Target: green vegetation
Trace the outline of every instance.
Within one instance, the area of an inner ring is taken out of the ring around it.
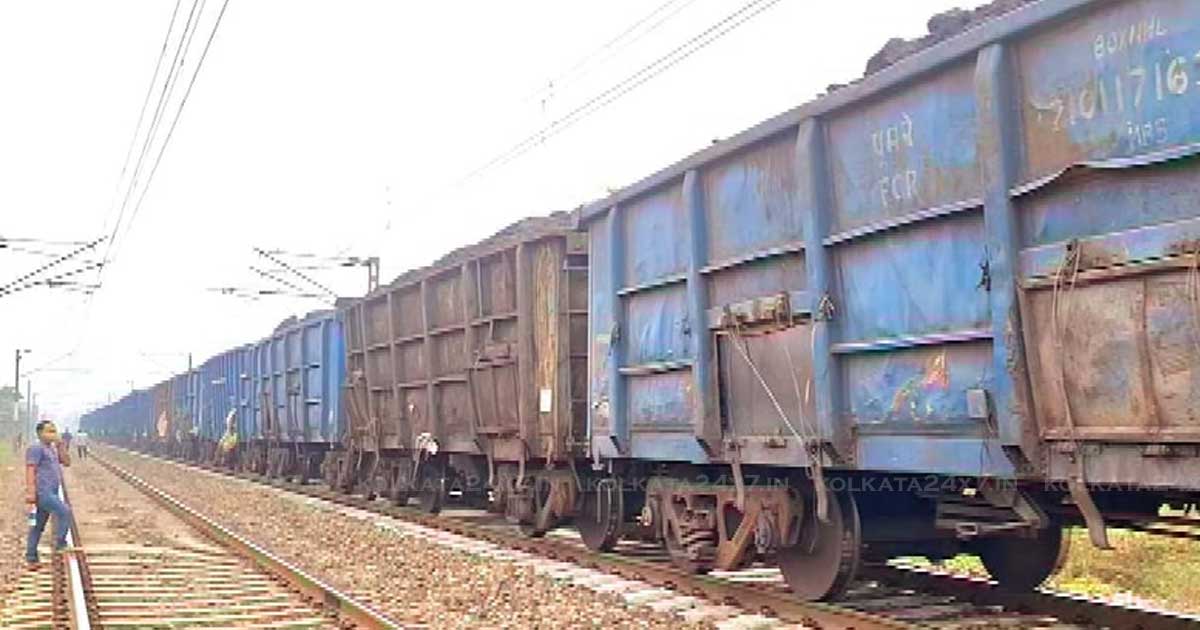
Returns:
[[[1054,589],[1097,597],[1126,599],[1181,612],[1200,613],[1200,543],[1119,529],[1111,529],[1108,535],[1114,550],[1106,551],[1093,548],[1084,530],[1073,529],[1070,536],[1071,546],[1066,563],[1049,585]]]
[[[1109,529],[1109,540],[1114,549],[1107,551],[1097,549],[1091,545],[1085,529],[1071,528],[1067,533],[1070,547],[1063,567],[1046,585],[1053,590],[1126,603],[1135,603],[1180,612],[1200,614],[1200,543],[1120,529]],[[933,565],[938,568],[952,573],[986,578],[987,573],[981,561],[975,556],[963,554]],[[903,558],[899,563],[911,566],[932,566],[925,558]]]

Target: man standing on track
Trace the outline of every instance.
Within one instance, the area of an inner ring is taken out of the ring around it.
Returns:
[[[70,465],[70,452],[59,438],[55,424],[49,420],[37,423],[36,430],[39,441],[26,451],[26,503],[31,511],[36,507],[36,519],[30,528],[25,559],[31,564],[38,564],[38,543],[52,513],[55,520],[54,549],[59,550],[66,548],[66,537],[71,518],[70,508],[59,497],[62,475],[61,465]]]
[[[74,442],[76,445],[78,458],[82,460],[87,457],[88,437],[87,433],[80,431],[75,435]]]

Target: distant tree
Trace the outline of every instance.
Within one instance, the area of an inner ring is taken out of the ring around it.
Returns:
[[[12,415],[14,399],[14,390],[12,386],[2,386],[0,389],[0,423],[12,423],[13,419]]]

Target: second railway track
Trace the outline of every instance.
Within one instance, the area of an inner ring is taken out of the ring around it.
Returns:
[[[260,482],[283,491],[294,492],[347,507],[362,509],[422,527],[446,532],[570,565],[603,571],[618,577],[667,588],[675,597],[696,598],[720,604],[736,604],[749,613],[760,613],[781,623],[794,623],[813,628],[889,628],[912,627],[961,628],[1111,628],[1115,630],[1200,628],[1196,618],[1045,592],[1022,594],[1004,593],[987,582],[881,566],[871,568],[846,600],[836,605],[802,602],[791,596],[774,570],[753,568],[747,571],[707,576],[690,576],[675,570],[662,555],[648,548],[638,555],[595,554],[570,536],[552,535],[544,539],[525,539],[501,519],[477,511],[455,511],[435,517],[411,509],[331,492],[323,488],[204,468],[217,474]],[[193,466],[159,459],[163,464]],[[574,573],[564,569],[559,574],[569,578]]]
[[[399,628],[365,606],[340,594],[234,534],[131,475],[115,472],[95,460],[83,461],[67,474],[80,543],[68,554],[77,558],[82,568],[82,588],[87,600],[85,620],[77,609],[74,627],[107,628],[168,628],[201,627],[211,630],[222,628]],[[55,602],[62,598],[54,588]]]

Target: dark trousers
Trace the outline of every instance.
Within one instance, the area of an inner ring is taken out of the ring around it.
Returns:
[[[55,524],[54,537],[54,549],[65,549],[68,528],[71,520],[71,510],[57,495],[39,494],[37,498],[37,507],[36,524],[30,528],[27,544],[26,559],[31,562],[39,561],[37,548],[46,525],[52,514],[54,517]]]

